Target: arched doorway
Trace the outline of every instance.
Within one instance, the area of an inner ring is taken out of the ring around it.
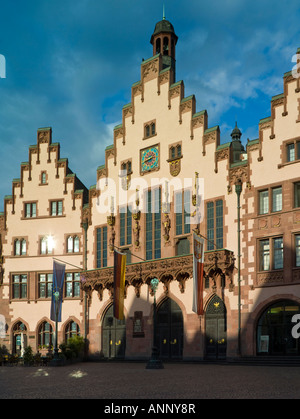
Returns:
[[[102,348],[103,354],[105,358],[116,358],[120,359],[125,357],[126,339],[126,329],[125,320],[118,320],[114,317],[113,312],[113,305],[111,305],[106,312],[103,319],[102,324]]]
[[[227,340],[226,323],[226,308],[224,302],[216,295],[209,301],[205,315],[205,340],[206,346],[205,355],[207,359],[214,359],[214,360],[226,358]]]
[[[157,326],[156,343],[159,350],[160,356],[163,359],[181,359],[183,352],[183,317],[182,312],[178,304],[173,300],[167,297],[159,306],[157,310]]]
[[[292,328],[296,325],[292,321],[293,316],[300,313],[300,304],[290,300],[281,300],[268,307],[259,318],[257,326],[257,355],[272,355],[276,356],[289,355],[300,355],[300,349],[299,340],[292,337]]]

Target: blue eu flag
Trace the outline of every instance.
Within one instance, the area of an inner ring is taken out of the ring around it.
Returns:
[[[53,278],[52,291],[51,308],[50,319],[54,321],[56,320],[56,308],[58,311],[58,322],[61,322],[61,311],[62,305],[63,289],[64,279],[65,269],[65,265],[54,261],[53,264]],[[57,308],[56,305],[55,292],[59,292],[59,297],[57,301]]]

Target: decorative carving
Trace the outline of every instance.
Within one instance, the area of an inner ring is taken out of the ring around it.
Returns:
[[[281,225],[281,220],[280,216],[273,216],[272,219],[272,227],[280,227]]]
[[[50,130],[45,130],[47,131],[42,131],[38,132],[38,142],[41,143],[49,143],[50,139]]]
[[[158,72],[159,60],[157,59],[155,59],[146,64],[145,63],[142,67],[142,79],[144,79],[148,77],[149,76],[155,76]]]
[[[163,224],[164,231],[164,235],[163,236],[165,241],[165,245],[170,243],[170,235],[171,221],[168,213],[164,213],[164,220],[162,224]]]
[[[258,273],[257,276],[257,282],[258,286],[261,285],[272,283],[278,283],[278,282],[282,283],[283,281],[283,271],[273,271],[275,272],[270,272]]]
[[[132,95],[135,96],[139,94],[142,94],[142,90],[143,92],[141,81],[139,84],[134,86],[132,89]]]
[[[133,105],[129,106],[123,109],[123,114],[124,118],[129,117],[127,116],[132,116],[133,114],[133,106],[131,106]]]
[[[169,162],[170,174],[174,177],[178,176],[181,170],[181,158],[174,160],[170,160]]]
[[[229,171],[229,181],[230,193],[232,189],[231,188],[239,179],[243,182],[247,182],[246,183],[249,181],[248,174],[248,165],[243,165],[245,166],[240,166],[233,168],[232,167]]]
[[[225,148],[227,149],[223,149],[216,152],[216,160],[217,162],[222,160],[230,158],[229,157],[229,148]]]
[[[298,223],[296,224],[300,223],[300,212],[294,212],[294,223]]]
[[[268,228],[268,219],[266,218],[262,218],[258,220],[258,226],[259,230]]]

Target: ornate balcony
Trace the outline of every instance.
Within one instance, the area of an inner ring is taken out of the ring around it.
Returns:
[[[192,254],[177,256],[168,258],[131,263],[126,266],[125,285],[125,295],[129,285],[134,286],[137,297],[140,297],[140,289],[143,284],[149,285],[152,278],[157,277],[164,285],[164,292],[168,294],[171,281],[177,281],[180,291],[184,294],[186,281],[193,276],[193,257]],[[205,252],[204,263],[204,275],[206,280],[209,280],[209,286],[214,292],[219,287],[227,287],[231,290],[233,286],[234,257],[233,252],[226,249],[220,249],[218,250]],[[114,283],[114,268],[111,267],[92,270],[81,272],[81,287],[87,294],[89,298],[94,290],[98,292],[99,299],[102,300],[104,290],[108,289],[111,298],[113,298]]]

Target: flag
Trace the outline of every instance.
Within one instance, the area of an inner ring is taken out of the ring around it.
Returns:
[[[65,265],[54,261],[53,264],[53,276],[52,291],[51,308],[50,319],[54,321],[56,320],[56,302],[55,298],[54,293],[58,291],[59,293],[59,297],[57,302],[58,306],[58,322],[61,322],[61,309],[62,305],[63,289],[64,279],[65,269]]]
[[[204,254],[204,239],[201,238],[194,233],[193,234],[193,306],[192,310],[199,315],[204,315],[203,304],[203,276]]]
[[[126,259],[126,254],[114,250],[114,316],[116,319],[123,320],[124,318],[124,295],[125,281]]]

